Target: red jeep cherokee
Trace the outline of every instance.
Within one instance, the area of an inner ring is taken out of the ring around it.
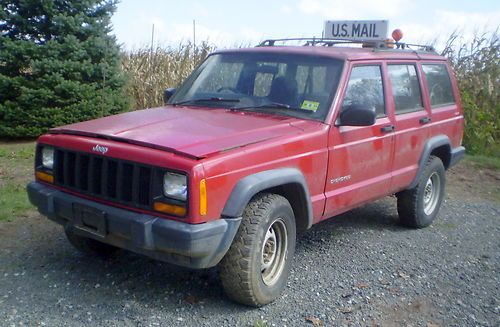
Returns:
[[[79,250],[106,256],[121,247],[156,259],[192,268],[219,267],[223,287],[230,298],[244,304],[257,306],[272,302],[285,287],[293,257],[297,232],[305,231],[316,223],[387,195],[396,194],[400,219],[403,224],[416,228],[428,226],[436,217],[444,196],[445,171],[460,159],[466,150],[462,147],[463,119],[457,83],[446,59],[427,49],[421,51],[397,50],[382,46],[358,48],[341,46],[327,40],[311,41],[305,46],[276,46],[272,39],[255,48],[221,51],[211,54],[191,75],[178,90],[166,89],[164,107],[135,111],[53,129],[38,139],[35,168],[36,180],[28,185],[29,198],[42,214],[62,225],[70,242]]]

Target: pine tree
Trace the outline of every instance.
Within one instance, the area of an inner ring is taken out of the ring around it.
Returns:
[[[0,0],[0,137],[31,137],[40,135],[52,127],[109,115],[128,109],[129,104],[124,90],[125,80],[120,67],[120,53],[115,37],[110,35],[111,29],[110,18],[116,7],[116,0]]]

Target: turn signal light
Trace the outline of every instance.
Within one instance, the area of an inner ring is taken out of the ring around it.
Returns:
[[[206,180],[204,179],[203,178],[200,182],[200,191],[199,195],[200,197],[199,202],[200,208],[199,206],[200,215],[204,216],[205,215],[207,214],[207,199]]]
[[[177,216],[185,216],[187,211],[184,207],[176,205],[169,204],[161,202],[154,202],[154,210],[165,213],[170,214]]]
[[[35,176],[37,179],[45,182],[52,183],[54,182],[54,177],[51,175],[44,172],[38,171],[35,174]]]

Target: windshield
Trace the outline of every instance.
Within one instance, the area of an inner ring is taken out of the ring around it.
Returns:
[[[314,56],[291,54],[263,53],[220,53],[209,56],[202,65],[195,70],[169,101],[168,104],[226,108],[233,110],[241,110],[263,112],[319,120],[324,120],[327,115],[338,85],[343,65],[343,61],[337,59]]]

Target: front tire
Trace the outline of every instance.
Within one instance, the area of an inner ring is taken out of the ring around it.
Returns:
[[[258,307],[274,301],[282,292],[286,285],[295,248],[296,238],[296,230],[294,213],[287,199],[279,195],[273,194],[261,194],[254,197],[245,209],[240,227],[230,248],[219,265],[220,275],[223,287],[228,297],[235,301],[246,305]]]
[[[411,189],[403,191],[397,194],[397,202],[398,212],[401,223],[409,227],[416,228],[423,228],[429,226],[435,219],[438,213],[444,196],[445,178],[445,170],[442,161],[437,157],[431,156],[427,162],[423,172],[420,177],[417,186]]]

